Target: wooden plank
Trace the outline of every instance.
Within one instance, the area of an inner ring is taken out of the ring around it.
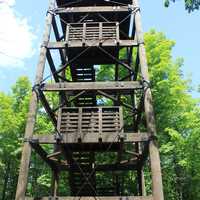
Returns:
[[[117,21],[116,26],[116,37],[117,43],[119,46],[120,42],[120,34],[119,23]]]
[[[128,6],[116,6],[118,7],[114,6],[90,6],[88,7],[81,7],[61,8],[55,9],[55,13],[59,14],[63,14],[67,13],[65,14],[82,13],[89,13],[87,12],[94,13],[115,12],[120,12],[124,13],[127,12],[127,15],[129,11],[130,13],[130,10]]]
[[[147,142],[149,139],[148,135],[145,133],[137,134],[139,133],[124,133],[124,140],[123,138],[124,143],[143,142]],[[55,144],[56,142],[54,135],[35,135],[31,138],[35,141],[36,141],[41,144]],[[85,134],[82,134],[82,143],[99,143],[100,135],[97,131],[97,133],[91,133],[89,132]],[[78,135],[77,131],[76,134],[72,133],[73,134],[63,134],[63,140],[60,142],[63,144],[72,143],[76,143],[78,142],[77,133]],[[101,135],[102,141],[107,143],[112,142],[116,135],[114,134],[106,133],[102,133]],[[118,142],[118,140],[115,140],[115,142]]]
[[[70,196],[71,197],[51,197],[51,200],[96,200],[96,198],[99,199],[104,200],[154,200],[152,196],[106,196],[108,197],[102,196],[98,196],[98,198],[97,197],[74,197]],[[40,200],[49,200],[49,197],[41,197]],[[25,200],[34,200],[34,198],[30,197],[26,197]]]
[[[83,45],[85,45],[86,39],[86,23],[83,23],[83,28],[82,37],[82,41]]]
[[[120,120],[119,118],[120,128],[120,136],[123,137],[124,137],[124,132],[123,125],[124,127],[123,120],[123,110],[121,106],[119,109],[119,114]]]
[[[69,24],[67,24],[66,29],[66,38],[65,39],[68,47],[69,39]]]
[[[101,46],[102,44],[102,36],[103,26],[101,21],[99,24],[99,42]]]
[[[115,91],[128,92],[132,91],[136,89],[142,89],[143,87],[139,81],[113,82],[109,81],[107,82],[86,82],[82,83],[78,82],[68,83],[69,82],[60,83],[48,84],[44,84],[42,88],[43,91],[63,91],[68,92],[75,91],[77,92],[85,90],[86,91],[98,91],[96,90],[108,91],[112,92]]]
[[[68,46],[68,48],[78,48],[83,47],[83,45],[82,41],[69,41],[71,42],[67,44],[67,41],[63,42],[49,42],[47,46],[48,49],[66,49],[66,46]],[[133,40],[120,40],[119,45],[122,47],[127,47],[138,46],[138,42]],[[108,39],[106,40],[101,42],[101,46],[104,47],[114,47],[118,46],[115,39]],[[85,47],[95,47],[99,46],[99,38],[98,38],[95,43],[95,40],[86,40],[86,44]]]
[[[82,126],[82,109],[83,108],[79,107],[79,111],[78,114],[79,112],[78,119],[78,128],[77,126],[78,130],[78,138],[81,138]]]

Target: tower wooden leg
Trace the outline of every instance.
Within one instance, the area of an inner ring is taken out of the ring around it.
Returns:
[[[58,191],[59,179],[59,175],[58,171],[52,171],[52,184],[51,188],[52,192],[51,192],[53,197],[56,197],[58,195]]]

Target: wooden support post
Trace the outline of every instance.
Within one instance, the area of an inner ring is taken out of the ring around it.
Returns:
[[[59,181],[59,170],[58,168],[54,168],[54,170],[52,167],[52,176],[51,191],[53,197],[56,197],[58,195]],[[57,125],[57,130],[60,131],[61,121],[61,114],[62,108],[59,108],[58,114]],[[61,151],[59,145],[55,143],[54,146],[54,153],[58,152],[60,153]],[[60,103],[62,103],[62,96],[60,96]]]
[[[102,108],[99,108],[99,138],[102,138]]]
[[[28,141],[26,141],[23,146],[22,150],[22,154],[20,168],[17,187],[15,200],[25,200],[25,196],[28,178],[29,165],[30,161],[31,153],[31,147]],[[31,138],[33,134],[36,117],[37,107],[37,96],[34,90],[32,93],[29,109],[28,119],[27,121],[25,133],[25,138]],[[41,49],[39,63],[38,62],[36,77],[35,84],[39,84],[42,81],[44,70],[47,50],[45,46],[42,46]],[[53,17],[51,13],[48,13],[47,16],[46,20],[46,24],[44,36],[43,38],[44,44],[47,44],[49,40],[50,36],[51,29],[52,17]],[[54,0],[50,0],[50,4],[49,9],[53,9],[54,5]]]
[[[118,46],[120,43],[120,34],[119,23],[117,21],[116,26],[116,42]]]
[[[153,196],[154,200],[164,200],[164,198],[162,180],[161,174],[160,159],[158,147],[155,141],[151,140],[149,144],[150,161],[152,176],[152,180],[153,186],[152,184]],[[141,70],[142,78],[147,82],[149,82],[149,79],[147,62],[145,49],[143,36],[141,22],[141,17],[139,9],[137,10],[135,14],[135,24],[137,37],[139,45],[139,54]],[[151,136],[155,136],[156,135],[156,131],[154,114],[152,100],[152,96],[151,91],[149,87],[145,88],[145,94],[144,101],[145,113],[147,125],[148,132]],[[135,8],[139,8],[138,0],[133,0],[133,5]]]
[[[146,190],[146,188],[145,181],[143,167],[141,170],[141,178],[142,192],[142,196],[146,196],[147,195]]]
[[[99,43],[101,46],[103,39],[103,23],[101,21],[99,24]]]
[[[68,46],[69,44],[69,37],[70,25],[68,23],[66,26],[66,36],[65,40],[67,43]]]
[[[83,28],[82,41],[83,47],[86,43],[86,23],[83,23]]]
[[[58,195],[58,189],[59,179],[59,175],[57,171],[52,171],[52,184],[51,182],[52,186],[51,184],[52,191],[50,192],[53,194],[50,194],[54,197],[57,197]]]
[[[78,114],[79,112],[78,121],[78,139],[81,139],[82,134],[81,136],[82,130],[82,107],[79,107],[79,111]]]

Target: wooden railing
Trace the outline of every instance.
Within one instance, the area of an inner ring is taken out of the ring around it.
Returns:
[[[66,36],[66,40],[67,42],[74,41],[81,41],[84,43],[88,41],[94,40],[97,41],[97,39],[100,43],[104,41],[105,40],[116,40],[116,42],[119,42],[119,27],[118,22],[111,22],[113,23],[107,22],[90,22],[86,23],[72,23],[67,25]]]
[[[119,136],[123,136],[123,118],[122,107],[82,107],[76,108],[78,107],[74,108],[62,108],[60,112],[59,128],[61,134],[77,135],[77,137],[82,138],[86,134],[90,133],[94,133],[94,135],[98,134],[100,138],[103,134],[110,133],[113,137],[119,135]]]

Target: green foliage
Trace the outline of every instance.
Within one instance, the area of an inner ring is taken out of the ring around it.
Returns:
[[[193,10],[198,10],[200,6],[200,0],[184,0],[185,2],[185,9],[189,11],[187,12],[195,11]],[[164,4],[167,8],[170,4],[170,2],[175,2],[178,0],[165,0],[164,3]]]
[[[200,122],[200,109],[198,105],[198,101],[192,98],[189,92],[191,88],[189,80],[184,80],[182,76],[181,68],[183,60],[179,58],[175,61],[172,60],[171,53],[172,48],[175,44],[175,42],[167,39],[163,33],[158,33],[154,31],[151,31],[145,35],[146,47],[149,67],[153,88],[152,88],[154,100],[154,104],[156,116],[158,136],[160,140],[164,183],[165,195],[165,199],[180,199],[180,197],[190,200],[199,199],[200,191],[199,167],[200,149],[199,150],[200,142],[199,138],[200,128],[199,126]]]
[[[10,199],[14,199],[18,175],[18,171],[19,163],[21,155],[21,145],[25,130],[25,126],[27,118],[28,108],[30,98],[31,90],[31,84],[27,77],[20,77],[12,88],[12,92],[8,95],[2,92],[0,92],[0,130],[0,195],[2,200]],[[42,189],[43,187],[45,192],[48,189],[44,187],[48,180],[43,177],[40,177],[41,170],[36,169],[31,163],[31,168],[34,168],[30,174],[31,180],[28,185],[28,189],[27,193],[36,193]],[[41,109],[37,118],[37,125],[35,128],[36,133],[48,133],[52,131],[52,126],[46,115]],[[38,168],[43,168],[43,163],[39,162],[37,158],[33,158]],[[37,191],[33,191],[31,184],[37,185]],[[55,100],[55,98],[52,98],[52,105]]]
[[[0,177],[1,175],[0,184],[0,191],[2,198],[2,200],[7,199],[14,199],[15,192],[15,188],[17,181],[18,168],[21,150],[20,145],[21,147],[21,141],[24,134],[24,130],[27,112],[28,108],[27,106],[29,101],[30,83],[28,78],[22,77],[16,82],[16,85],[12,89],[11,95],[7,95],[3,93],[0,93],[0,114],[1,112],[0,119]]]

